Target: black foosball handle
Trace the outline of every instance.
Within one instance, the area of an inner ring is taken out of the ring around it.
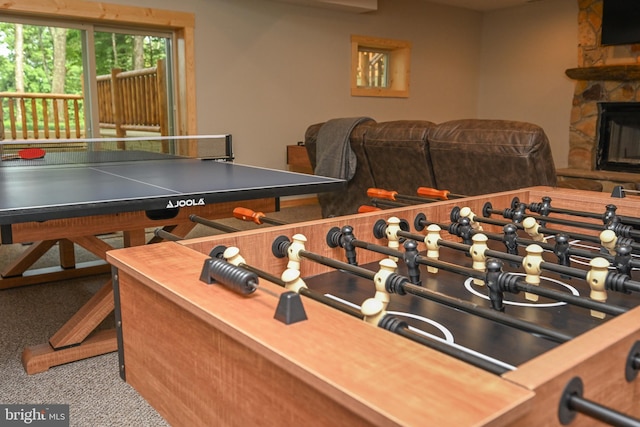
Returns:
[[[629,382],[633,381],[637,376],[637,375],[640,370],[640,341],[636,341],[630,350],[627,358],[627,362],[625,366],[625,379]]]
[[[173,234],[161,228],[156,228],[153,233],[155,237],[169,241],[179,241],[183,240],[183,237]]]
[[[229,263],[224,260],[217,258],[211,258],[205,261],[200,277],[200,280],[206,283],[211,284],[216,282],[221,284],[239,294],[248,295],[254,292],[258,286],[258,277],[255,273]]]
[[[583,398],[583,383],[580,377],[574,377],[566,385],[560,400],[558,415],[559,420],[562,425],[566,425],[571,424],[578,412],[585,415],[613,426],[624,427],[640,427],[640,420],[627,415],[587,399]]]

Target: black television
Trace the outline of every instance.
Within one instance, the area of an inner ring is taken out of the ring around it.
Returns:
[[[603,0],[602,32],[601,33],[601,45],[615,45],[640,43],[640,0]]]

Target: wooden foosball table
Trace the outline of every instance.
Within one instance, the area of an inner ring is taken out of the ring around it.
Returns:
[[[640,283],[636,282],[634,226],[619,227],[625,237],[615,237],[630,253],[607,247],[602,218],[575,216],[574,212],[604,213],[607,205],[615,205],[615,215],[633,222],[640,214],[640,197],[611,198],[608,194],[535,186],[520,190],[389,209],[354,215],[112,251],[106,255],[113,268],[121,375],[172,425],[349,425],[465,426],[478,425],[638,425],[640,388],[636,375],[640,362]],[[525,222],[507,218],[520,203],[532,210],[550,197],[552,210],[531,229],[518,228],[517,247],[508,252],[500,238],[508,226]],[[561,236],[569,236],[571,249],[559,256]],[[464,224],[465,235],[455,235],[452,223]],[[487,256],[478,258],[477,249],[485,245]]]

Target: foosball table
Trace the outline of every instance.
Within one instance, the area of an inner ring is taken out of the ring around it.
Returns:
[[[172,425],[405,425],[409,426],[534,425],[638,425],[640,388],[636,377],[640,364],[640,280],[637,272],[640,250],[640,196],[615,198],[603,193],[545,187],[533,188],[401,207],[327,219],[110,251],[106,257],[113,267],[121,375]]]

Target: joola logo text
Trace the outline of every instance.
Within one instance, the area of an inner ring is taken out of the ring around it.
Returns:
[[[173,201],[169,200],[169,201],[166,206],[166,208],[173,208],[193,206],[204,206],[205,204],[204,198],[199,198],[201,199],[184,199]]]

